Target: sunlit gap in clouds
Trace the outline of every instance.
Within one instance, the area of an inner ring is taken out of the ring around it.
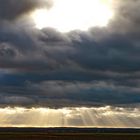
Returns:
[[[106,26],[113,17],[112,2],[112,0],[67,0],[53,0],[53,5],[51,8],[47,9],[44,8],[40,9],[36,9],[31,15],[31,19],[33,19],[36,28],[41,29],[46,27],[50,27],[55,29],[61,32],[68,32],[74,30],[80,30],[85,31],[89,29],[90,27],[94,27],[97,26],[102,27]]]
[[[9,107],[3,108],[0,109],[0,126],[5,127],[103,127],[122,128],[126,127],[124,128],[130,127],[135,128],[140,127],[140,109],[138,108],[126,108],[116,107],[107,106],[103,107],[96,107],[88,108],[84,107],[66,108],[57,109],[45,108],[25,108],[17,107],[13,108]]]

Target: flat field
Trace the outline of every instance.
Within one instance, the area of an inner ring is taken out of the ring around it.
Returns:
[[[123,134],[124,133],[48,133],[32,132],[0,132],[0,140],[140,140],[140,134],[135,133],[131,134],[127,133]]]
[[[140,140],[140,129],[125,129],[101,128],[15,128],[10,128],[6,127],[8,128],[0,128],[0,140]]]

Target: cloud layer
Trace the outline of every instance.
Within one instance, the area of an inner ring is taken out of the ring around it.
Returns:
[[[132,0],[123,1],[123,0],[114,1],[114,7],[115,17],[112,19],[107,27],[101,28],[95,27],[86,32],[78,31],[73,31],[65,34],[49,28],[39,30],[35,28],[31,20],[29,20],[28,13],[34,9],[44,5],[45,0],[23,0],[19,3],[15,0],[6,0],[0,4],[0,105],[3,106],[48,106],[53,107],[86,106],[100,106],[104,105],[121,106],[134,106],[140,103],[140,43],[139,39],[140,35],[140,28],[139,30],[140,23],[139,16],[140,12],[139,8],[140,4],[139,0],[132,1]],[[51,6],[51,1],[46,1],[46,5]],[[12,8],[12,13],[10,12]]]

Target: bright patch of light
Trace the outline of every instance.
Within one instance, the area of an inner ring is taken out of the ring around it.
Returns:
[[[83,31],[87,30],[91,27],[98,26],[102,27],[107,25],[110,19],[112,18],[113,14],[111,7],[111,0],[53,0],[54,2],[54,4],[52,8],[50,9],[38,9],[34,11],[31,15],[31,16],[35,23],[36,28],[41,29],[47,27],[55,28],[56,29],[62,32],[68,32],[72,30],[78,29]]]
[[[117,107],[105,106],[103,107],[94,107],[90,108],[84,107],[62,108],[58,109],[44,108],[22,108],[18,107],[12,108],[9,107],[5,108],[0,108],[0,126],[3,127],[107,127],[111,128],[116,127],[120,128],[121,127],[129,127],[140,128],[140,111],[139,106],[136,108],[123,108]]]

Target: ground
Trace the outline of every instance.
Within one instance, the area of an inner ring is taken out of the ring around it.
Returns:
[[[120,133],[48,133],[32,132],[8,132],[4,133],[6,132],[1,132],[0,135],[0,140],[140,140],[140,134],[136,134],[132,133],[134,134],[124,133],[126,134]]]

